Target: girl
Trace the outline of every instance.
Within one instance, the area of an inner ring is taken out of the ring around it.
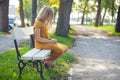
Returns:
[[[39,12],[37,17],[36,18],[34,25],[35,42],[35,48],[42,49],[50,49],[52,51],[50,55],[44,62],[45,67],[48,68],[48,69],[53,67],[54,66],[53,63],[56,59],[60,57],[64,52],[65,54],[65,52],[68,48],[67,46],[59,43],[58,44],[56,39],[50,39],[48,36],[48,31],[49,27],[51,27],[53,15],[54,15],[53,12],[53,11],[50,7],[46,6],[47,7],[43,7]]]

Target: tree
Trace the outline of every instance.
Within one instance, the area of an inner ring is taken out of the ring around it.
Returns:
[[[102,12],[103,10],[103,15],[101,15],[101,20],[100,25],[103,25],[105,16],[106,16],[106,13],[109,13],[112,17],[112,22],[114,22],[114,18],[116,10],[115,5],[116,7],[115,0],[102,0],[101,9]]]
[[[101,0],[98,0],[97,13],[96,17],[95,26],[98,27],[100,23],[100,19],[101,15],[100,17],[101,13]]]
[[[78,12],[78,15],[80,14],[82,14],[81,18],[80,17],[79,15],[77,21],[79,21],[81,19],[81,24],[84,24],[84,22],[86,18],[86,23],[89,20],[92,21],[92,19],[91,18],[88,18],[88,14],[90,14],[93,13],[97,11],[95,10],[95,1],[92,0],[78,0],[78,2],[74,2],[74,4],[73,4],[73,10],[76,10]],[[92,15],[91,17],[93,17]],[[90,20],[91,19],[91,20]]]
[[[37,13],[36,15],[37,7],[37,0],[32,0],[32,18],[31,25],[33,26],[35,20]]]
[[[103,9],[103,17],[101,14],[101,18],[100,25],[103,25],[104,19],[106,15],[108,8],[110,8],[111,4],[111,0],[103,0],[102,3],[101,7],[102,5],[101,12]]]
[[[115,32],[120,32],[120,4],[118,8],[117,20],[116,25]]]
[[[19,0],[20,13],[21,25],[23,27],[25,27],[24,17],[23,4],[23,0]]]
[[[86,9],[88,6],[88,1],[90,0],[85,0],[84,3],[83,12],[82,21],[81,19],[81,24],[85,24],[84,23],[85,14],[87,10]]]
[[[55,24],[56,13],[57,15],[59,5],[59,1],[57,0],[49,0],[48,6],[49,5],[53,8],[54,12],[54,17],[53,20]]]
[[[70,19],[70,14],[73,0],[60,0],[60,4],[59,7],[60,5],[59,10],[59,15],[57,23],[57,26],[55,34],[59,36],[63,36],[67,37],[69,32],[69,25],[70,27],[69,23]]]
[[[9,0],[0,0],[0,31],[4,32],[8,32],[8,12]]]
[[[24,8],[23,6],[24,12],[24,17],[28,19],[26,20],[29,20],[30,22],[31,18],[32,7],[31,4],[32,6],[32,1],[28,0],[23,0],[23,4]]]

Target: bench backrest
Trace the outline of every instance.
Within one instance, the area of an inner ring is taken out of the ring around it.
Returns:
[[[20,59],[21,55],[19,51],[18,46],[17,40],[20,39],[21,39],[28,36],[32,37],[33,40],[33,37],[29,35],[31,35],[35,32],[33,32],[33,27],[26,27],[24,28],[14,28],[12,33],[14,40],[15,47],[16,49],[18,61]],[[32,41],[32,42],[34,46],[34,41]]]
[[[33,27],[27,27],[23,28],[14,28],[13,31],[13,35],[14,39],[19,39],[23,38],[27,36],[29,36],[34,33],[33,31]]]

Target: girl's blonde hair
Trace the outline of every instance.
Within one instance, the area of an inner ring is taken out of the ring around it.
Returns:
[[[53,8],[48,7],[50,6],[46,6],[42,8],[39,12],[37,17],[35,18],[38,20],[45,23],[46,21],[46,25],[47,24],[52,22],[52,20],[54,13],[52,9]]]

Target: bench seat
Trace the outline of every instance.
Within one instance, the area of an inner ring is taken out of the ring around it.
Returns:
[[[22,60],[43,60],[49,56],[51,52],[51,50],[44,50],[33,48],[33,49],[29,51],[23,55],[21,57]]]

